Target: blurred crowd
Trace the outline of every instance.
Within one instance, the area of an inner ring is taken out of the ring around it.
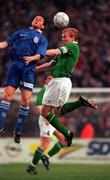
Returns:
[[[109,79],[110,73],[109,69],[110,61],[110,4],[110,0],[99,0],[95,1],[95,0],[90,1],[86,0],[57,0],[59,1],[53,0],[38,1],[36,0],[0,0],[0,22],[1,26],[0,31],[0,41],[4,40],[8,35],[18,29],[30,26],[30,23],[34,16],[39,14],[45,17],[48,21],[48,25],[45,34],[49,41],[49,48],[55,48],[61,44],[59,37],[60,30],[55,27],[53,23],[53,17],[57,11],[64,11],[68,14],[70,18],[70,22],[69,26],[77,28],[80,32],[79,40],[79,44],[81,49],[81,53],[80,57],[79,62],[72,76],[72,81],[73,87],[110,87],[110,77]],[[5,78],[9,62],[9,49],[5,49],[0,51],[0,86],[2,86]],[[43,84],[44,72],[37,74],[36,79],[36,86],[42,86]],[[47,60],[44,59],[40,61],[42,63]]]

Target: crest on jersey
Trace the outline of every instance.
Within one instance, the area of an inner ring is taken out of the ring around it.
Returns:
[[[38,43],[39,39],[38,40],[38,36],[35,36],[33,40],[34,40],[35,43]]]

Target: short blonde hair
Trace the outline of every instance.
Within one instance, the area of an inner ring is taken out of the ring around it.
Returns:
[[[69,33],[71,37],[75,37],[77,40],[79,33],[79,31],[75,28],[65,28],[62,32],[62,33],[66,32],[70,32]]]

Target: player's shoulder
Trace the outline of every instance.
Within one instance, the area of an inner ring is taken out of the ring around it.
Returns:
[[[74,41],[75,42],[68,42],[66,45],[67,48],[70,49],[78,48],[79,50],[79,47],[78,42]]]
[[[29,34],[30,32],[31,31],[27,28],[22,28],[24,29],[19,29],[16,31],[15,32],[15,33],[23,35],[25,34]]]
[[[42,34],[41,39],[41,41],[48,44],[48,41],[44,34]]]
[[[18,29],[19,32],[23,32],[28,31],[30,30],[27,28],[21,28],[23,29]]]

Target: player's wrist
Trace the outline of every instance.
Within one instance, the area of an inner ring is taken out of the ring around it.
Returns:
[[[32,61],[35,61],[40,59],[40,54],[36,54],[38,55],[32,56]]]
[[[31,60],[34,61],[36,60],[35,56],[32,56]]]

